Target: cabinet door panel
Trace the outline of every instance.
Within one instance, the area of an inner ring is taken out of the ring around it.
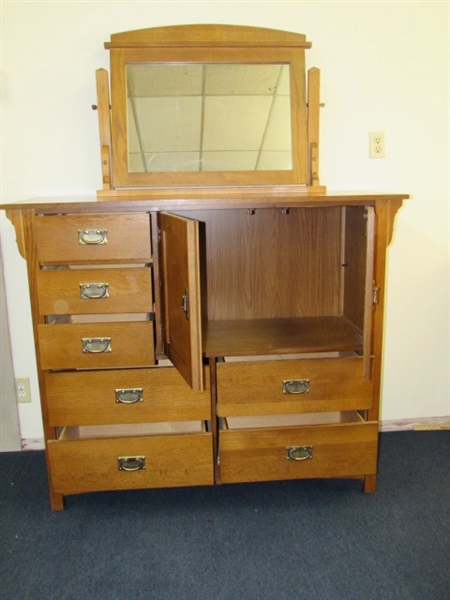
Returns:
[[[195,390],[203,389],[200,277],[199,223],[193,220],[161,212],[159,216],[159,225],[161,237],[160,244],[160,262],[163,296],[163,314],[165,351],[168,357],[191,387]]]
[[[364,364],[364,373],[366,378],[370,378],[371,366],[371,360],[374,276],[375,248],[375,213],[373,207],[348,207],[345,211],[345,236],[343,266],[343,315],[358,329],[363,332],[364,338],[363,348]]]

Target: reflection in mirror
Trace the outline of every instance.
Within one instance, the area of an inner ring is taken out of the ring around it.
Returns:
[[[280,170],[292,169],[290,78],[289,64],[147,64],[127,64],[128,141],[129,172],[243,171]]]

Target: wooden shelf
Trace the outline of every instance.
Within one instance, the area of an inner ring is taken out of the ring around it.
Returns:
[[[208,357],[303,353],[309,352],[354,351],[362,350],[363,339],[361,334],[349,325],[348,321],[341,317],[307,317],[301,318],[209,321],[205,327],[203,354]]]

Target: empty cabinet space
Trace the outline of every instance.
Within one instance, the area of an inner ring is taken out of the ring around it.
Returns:
[[[286,209],[268,208],[251,210],[196,210],[164,215],[163,238],[176,228],[188,238],[180,219],[185,218],[186,230],[193,230],[196,242],[182,246],[176,259],[174,244],[165,244],[160,266],[164,283],[163,302],[178,305],[185,289],[190,304],[202,312],[201,350],[205,356],[212,357],[344,351],[357,351],[365,355],[365,377],[370,377],[370,345],[372,321],[375,213],[371,207],[325,207],[319,206]],[[166,283],[175,279],[182,261],[187,269],[198,270],[198,274],[190,280],[202,282],[199,288],[186,284],[175,293]],[[166,330],[170,332],[171,324],[166,315]]]

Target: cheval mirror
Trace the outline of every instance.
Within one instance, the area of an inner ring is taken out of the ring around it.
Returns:
[[[110,82],[107,70],[99,69],[96,75],[100,136],[103,188],[98,193],[99,198],[109,198],[121,193],[132,197],[147,188],[270,186],[294,186],[296,191],[326,191],[319,183],[319,69],[305,69],[305,49],[312,47],[303,34],[254,27],[207,24],[160,27],[114,34],[105,46],[110,52],[111,65]]]

